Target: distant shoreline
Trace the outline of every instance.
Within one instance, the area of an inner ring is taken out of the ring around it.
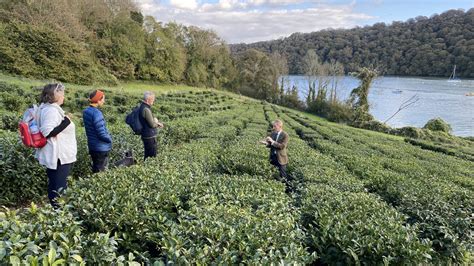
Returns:
[[[416,76],[396,75],[381,75],[376,78],[385,77],[391,77],[410,78],[416,78],[430,80],[448,80],[449,77],[429,76]],[[301,74],[289,74],[284,76],[293,76],[304,77],[307,75]],[[460,77],[458,78],[462,81],[466,80],[467,81],[474,81],[474,78],[464,78]],[[348,77],[352,76],[349,74],[347,74],[345,75],[340,77]]]

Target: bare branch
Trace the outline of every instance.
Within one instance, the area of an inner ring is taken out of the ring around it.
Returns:
[[[404,102],[400,105],[398,110],[391,116],[382,123],[386,123],[402,110],[405,109],[419,101],[420,99],[417,95],[416,93],[415,95],[410,98]]]

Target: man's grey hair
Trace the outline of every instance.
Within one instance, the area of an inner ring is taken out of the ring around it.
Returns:
[[[283,122],[280,120],[278,119],[274,121],[273,124],[274,125],[278,124],[282,126],[283,126]]]
[[[154,95],[156,94],[150,91],[145,91],[144,94],[144,98],[142,99],[146,100],[152,96],[156,96]]]

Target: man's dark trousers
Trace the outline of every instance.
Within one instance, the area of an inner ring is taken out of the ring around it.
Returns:
[[[282,179],[289,187],[289,176],[287,175],[286,168],[287,165],[281,165],[278,161],[275,154],[275,156],[272,156],[271,160],[271,164],[278,168],[281,180]]]
[[[157,142],[156,137],[153,137],[149,138],[142,138],[144,146],[144,159],[146,159],[149,157],[156,157],[157,153]]]

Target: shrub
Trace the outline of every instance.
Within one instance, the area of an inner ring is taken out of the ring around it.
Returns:
[[[2,101],[5,109],[10,111],[17,112],[22,112],[23,110],[26,106],[24,100],[24,98],[18,95],[17,95],[4,92],[0,94],[1,98],[2,96]]]
[[[27,265],[53,265],[89,263],[92,264],[112,264],[126,261],[125,257],[117,255],[117,239],[106,233],[101,233],[85,234],[79,222],[66,210],[54,210],[48,206],[39,208],[35,205],[31,203],[31,207],[21,212],[13,211],[6,209],[0,213],[0,252],[0,264]]]
[[[18,131],[18,124],[21,118],[21,116],[17,114],[9,113],[2,113],[0,117],[1,117],[0,122],[0,129],[16,132]]]
[[[373,120],[372,121],[364,122],[361,123],[357,126],[360,128],[366,129],[374,131],[386,133],[390,133],[392,129],[391,128],[391,127],[379,121]]]
[[[431,250],[428,242],[418,240],[415,228],[404,226],[404,216],[370,194],[362,193],[340,192],[325,185],[309,185],[304,197],[302,209],[303,217],[303,225],[307,228],[310,245],[321,257],[323,263],[330,264],[415,264],[429,262]]]
[[[182,148],[165,152],[159,160],[147,161],[146,167],[138,166],[103,173],[97,178],[78,182],[76,189],[68,191],[67,200],[79,217],[84,220],[84,226],[91,231],[113,231],[124,240],[119,242],[121,250],[127,251],[134,250],[148,263],[155,258],[165,262],[199,264],[241,263],[260,264],[282,262],[310,262],[313,257],[301,246],[303,233],[296,225],[295,214],[290,213],[289,198],[284,194],[282,184],[246,175],[242,176],[209,176],[204,172],[213,169],[203,162],[209,163],[208,157],[215,158],[215,148],[204,147],[199,142],[187,144]]]
[[[94,62],[89,51],[77,43],[64,33],[42,26],[31,25],[11,22],[8,25],[0,24],[0,31],[2,38],[0,49],[0,58],[5,59],[0,65],[0,69],[12,73],[27,76],[41,78],[54,78],[62,81],[66,81],[81,84],[90,84],[96,81],[111,83],[115,83],[116,79],[110,76],[103,67]]]
[[[34,149],[25,147],[18,139],[18,134],[4,131],[0,131],[0,171],[2,174],[0,180],[0,205],[10,205],[31,200],[39,199],[44,195],[46,195],[47,179],[45,170],[34,157]]]
[[[435,118],[428,121],[423,128],[426,129],[433,131],[439,131],[447,133],[450,133],[452,130],[451,126],[441,118]]]
[[[411,138],[422,138],[424,135],[423,131],[420,129],[415,127],[407,126],[408,127],[404,127],[395,129],[394,128],[391,132],[395,134],[395,135],[399,135]]]

